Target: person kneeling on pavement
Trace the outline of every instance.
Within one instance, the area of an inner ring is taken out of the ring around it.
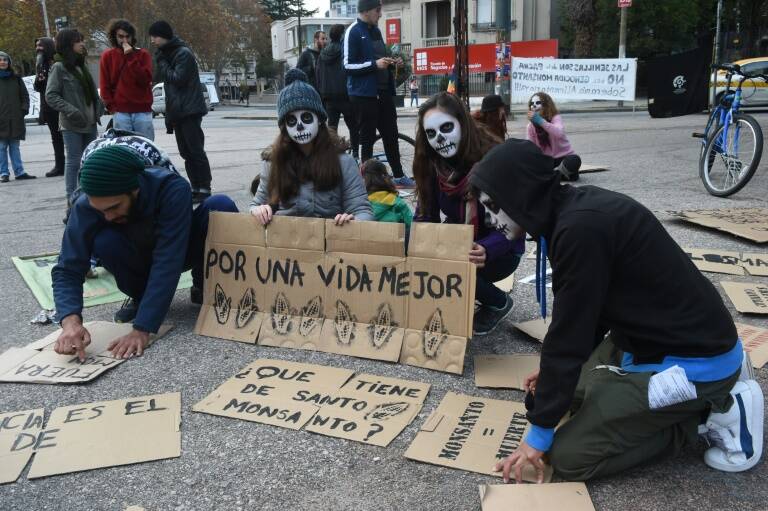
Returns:
[[[55,345],[56,352],[64,354],[76,353],[83,360],[90,335],[82,325],[83,281],[89,269],[92,254],[115,278],[118,288],[130,298],[114,317],[117,322],[133,322],[132,332],[114,341],[109,348],[115,358],[127,358],[134,355],[141,355],[149,340],[149,334],[157,332],[166,315],[183,271],[192,269],[191,302],[202,304],[203,254],[210,211],[236,212],[237,208],[229,197],[220,194],[210,197],[193,211],[190,184],[180,175],[161,167],[145,168],[144,160],[129,148],[119,145],[111,145],[95,150],[82,165],[80,180],[82,193],[74,203],[64,234],[58,263],[52,271],[54,297],[59,320],[63,330]]]
[[[698,270],[649,209],[625,195],[591,186],[575,187],[560,184],[560,176],[551,173],[552,161],[531,142],[512,139],[491,150],[474,170],[471,181],[497,229],[513,240],[529,232],[538,242],[542,256],[551,255],[554,300],[552,321],[543,343],[539,370],[526,378],[528,419],[533,426],[517,450],[495,466],[508,482],[511,470],[519,483],[524,466],[533,465],[542,481],[546,454],[555,472],[567,480],[585,480],[610,475],[676,453],[702,433],[712,445],[705,453],[704,463],[719,470],[734,472],[749,469],[761,458],[763,430],[763,393],[751,374],[751,368],[731,317],[715,287]],[[677,374],[679,393],[665,391],[670,374]],[[554,431],[568,411],[572,416]]]

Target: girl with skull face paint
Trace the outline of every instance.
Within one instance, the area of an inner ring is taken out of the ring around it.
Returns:
[[[278,97],[278,124],[280,132],[270,149],[263,154],[264,163],[257,190],[251,203],[250,211],[264,226],[270,222],[273,214],[334,219],[339,226],[354,219],[363,220],[374,220],[364,184],[355,160],[344,152],[343,144],[326,125],[327,116],[318,92],[308,83],[305,73],[297,69],[291,69],[286,75],[286,85]]]
[[[501,143],[500,139],[476,124],[461,101],[453,95],[443,91],[429,99],[419,109],[413,170],[417,186],[418,205],[414,221],[441,222],[441,215],[445,217],[445,223],[468,224],[474,227],[474,243],[469,255],[471,261],[477,265],[476,298],[481,304],[474,317],[474,335],[484,335],[491,332],[512,309],[512,297],[493,284],[507,277],[516,269],[524,249],[524,239],[509,240],[487,222],[485,209],[469,184],[473,166],[494,146]]]
[[[528,118],[530,122],[527,127],[527,138],[539,147],[543,153],[554,158],[554,169],[560,173],[562,180],[575,181],[579,179],[579,169],[581,165],[581,159],[574,151],[566,135],[562,119],[552,98],[544,92],[538,92],[529,99],[529,107]]]

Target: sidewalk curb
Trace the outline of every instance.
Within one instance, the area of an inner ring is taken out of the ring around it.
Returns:
[[[634,108],[630,107],[610,107],[582,109],[572,109],[566,108],[559,111],[563,114],[579,114],[602,113],[610,113],[623,112],[627,113],[638,112],[647,112],[647,105],[639,105]],[[277,114],[264,114],[262,115],[235,115],[222,117],[223,119],[240,120],[277,120]],[[398,112],[398,118],[418,118],[418,112]],[[515,115],[524,116],[527,112],[524,110],[512,110],[511,113]]]

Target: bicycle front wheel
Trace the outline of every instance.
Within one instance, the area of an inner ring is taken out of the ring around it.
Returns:
[[[761,159],[763,148],[763,135],[760,126],[755,119],[748,115],[742,114],[736,114],[730,123],[719,126],[707,142],[699,162],[701,180],[709,193],[715,196],[722,197],[731,195],[739,191],[747,184],[754,174]]]
[[[398,132],[398,146],[401,165],[406,176],[413,177],[412,171],[415,149],[415,141],[410,137]],[[385,163],[391,164],[388,160],[380,134],[377,134],[373,148],[373,154],[372,158]]]

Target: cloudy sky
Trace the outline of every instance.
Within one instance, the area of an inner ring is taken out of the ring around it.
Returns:
[[[318,12],[315,16],[323,16],[328,9],[329,11],[330,5],[330,0],[305,0],[305,4],[308,9],[319,8]]]

